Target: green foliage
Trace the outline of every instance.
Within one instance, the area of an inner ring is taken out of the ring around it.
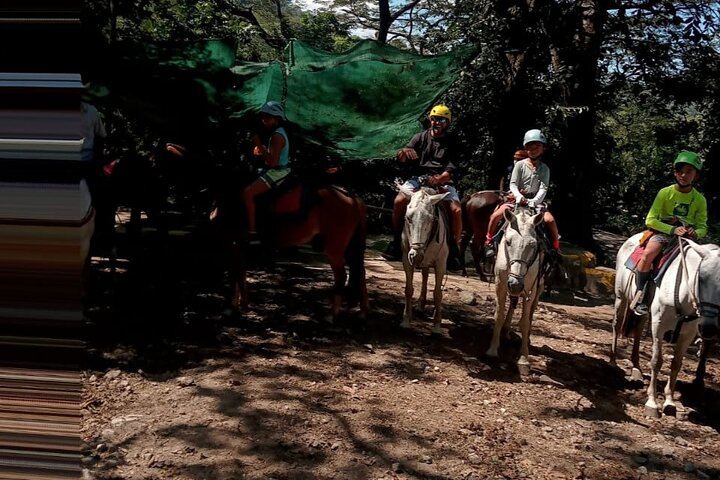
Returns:
[[[350,27],[347,23],[342,21],[333,13],[328,11],[313,13],[302,13],[297,21],[297,25],[293,27],[293,36],[315,48],[330,52],[342,52],[353,46],[356,40],[351,38],[349,32]]]

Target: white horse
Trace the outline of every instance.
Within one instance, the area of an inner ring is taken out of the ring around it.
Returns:
[[[543,213],[538,213],[533,209],[517,207],[515,212],[509,209],[504,212],[506,222],[504,235],[499,245],[495,267],[496,310],[492,341],[486,355],[497,358],[501,332],[508,338],[512,317],[519,298],[522,300],[522,315],[520,321],[522,340],[520,356],[517,362],[519,372],[523,375],[529,374],[530,368],[528,359],[530,330],[533,316],[543,287],[543,279],[541,269],[544,254],[535,228],[543,222]],[[506,302],[508,294],[510,295],[510,305],[506,312]]]
[[[653,341],[653,352],[651,362],[651,377],[648,389],[648,399],[645,405],[647,415],[655,417],[659,416],[656,394],[657,377],[662,364],[662,344],[665,333],[669,331],[679,331],[674,349],[670,375],[664,391],[663,412],[667,415],[674,415],[676,411],[674,396],[676,382],[687,348],[698,333],[707,341],[715,339],[718,333],[718,316],[720,312],[720,248],[716,245],[699,245],[691,240],[680,239],[682,248],[680,253],[668,266],[661,283],[657,288],[650,307],[651,328]],[[611,351],[611,362],[615,363],[618,329],[634,316],[630,308],[630,303],[635,292],[635,273],[624,266],[625,262],[638,245],[642,234],[636,234],[625,242],[617,254],[615,292],[616,296],[613,326],[613,341]],[[642,379],[639,363],[639,347],[640,335],[636,331],[632,357],[634,378]],[[642,329],[643,318],[635,323],[638,331]]]
[[[449,249],[447,242],[447,227],[445,217],[441,211],[438,202],[444,200],[448,193],[437,193],[434,189],[423,187],[414,192],[399,185],[399,191],[411,197],[406,211],[404,228],[402,234],[403,265],[406,279],[405,294],[405,306],[401,327],[409,328],[413,316],[412,301],[414,291],[413,284],[414,268],[420,268],[422,273],[422,283],[420,297],[420,307],[424,308],[427,298],[427,285],[430,266],[434,268],[435,273],[434,300],[435,305],[433,333],[442,333],[441,326],[442,279],[446,271],[446,265]]]

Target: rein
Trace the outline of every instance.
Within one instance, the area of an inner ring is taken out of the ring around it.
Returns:
[[[695,273],[695,278],[694,287],[690,285],[689,270],[687,266],[686,255],[686,247],[689,248],[689,244],[681,237],[678,238],[681,262],[678,268],[674,291],[674,302],[677,318],[686,321],[694,320],[700,316],[701,312],[699,306],[703,304],[698,301],[695,291],[697,286],[699,273],[699,267],[703,260],[702,257]],[[683,278],[687,284],[694,313],[689,315],[683,315],[681,311],[680,300],[680,288]]]

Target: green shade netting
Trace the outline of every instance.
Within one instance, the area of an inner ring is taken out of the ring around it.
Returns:
[[[122,95],[124,104],[144,112],[150,120],[166,129],[179,128],[185,131],[202,128],[202,124],[222,116],[244,119],[256,113],[266,100],[277,100],[284,103],[291,131],[296,142],[323,149],[332,155],[348,160],[383,158],[391,157],[420,127],[418,121],[456,79],[464,62],[472,55],[472,49],[466,48],[439,56],[421,56],[370,40],[363,40],[345,53],[335,54],[314,49],[297,40],[290,42],[285,51],[285,62],[256,63],[235,61],[233,43],[214,40],[181,46],[176,44],[134,46],[117,50],[114,55],[120,62],[101,73],[98,83],[114,94]]]

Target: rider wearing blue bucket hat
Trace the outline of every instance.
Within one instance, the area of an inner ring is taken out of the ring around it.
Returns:
[[[254,144],[253,155],[261,157],[265,163],[266,167],[264,173],[244,190],[243,196],[248,218],[248,231],[251,244],[258,244],[259,240],[256,229],[256,210],[255,199],[258,195],[277,188],[286,180],[290,173],[289,162],[289,145],[288,136],[284,128],[285,112],[281,103],[276,101],[268,101],[260,107],[260,120],[265,131],[271,133],[265,143],[256,135],[253,140]]]

